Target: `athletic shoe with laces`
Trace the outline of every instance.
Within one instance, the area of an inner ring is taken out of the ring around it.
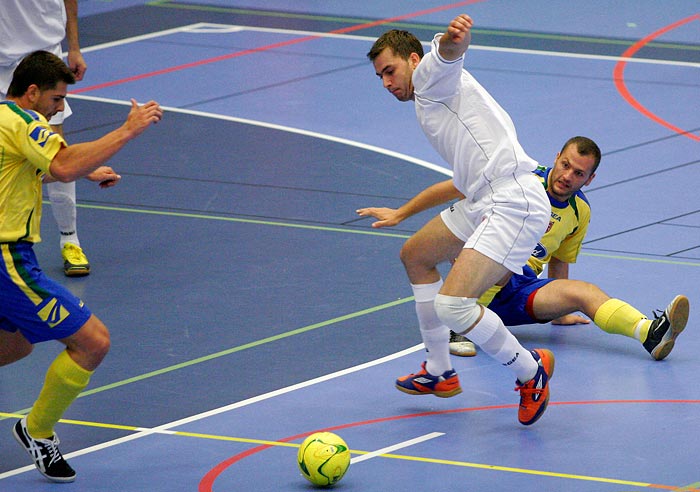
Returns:
[[[464,357],[469,357],[476,356],[477,352],[475,344],[466,337],[451,330],[450,331],[449,350],[452,355]]]
[[[462,392],[457,373],[452,369],[445,372],[440,376],[434,376],[428,373],[426,369],[426,361],[421,364],[421,371],[401,377],[396,380],[396,388],[401,391],[409,394],[418,395],[426,395],[431,394],[439,397],[446,398],[454,396]]]
[[[689,301],[687,297],[682,295],[678,295],[671,302],[662,313],[655,312],[655,318],[650,327],[646,340],[643,344],[644,348],[648,351],[655,360],[661,360],[668,356],[674,347],[676,338],[685,328],[689,315]]]
[[[530,425],[536,422],[542,415],[547,407],[550,395],[549,386],[549,380],[553,376],[555,361],[554,356],[552,352],[546,349],[535,349],[530,352],[538,364],[538,369],[534,378],[524,384],[517,380],[515,391],[519,391],[521,396],[518,417],[520,423],[524,425]]]
[[[80,247],[71,243],[66,243],[62,249],[62,255],[64,262],[64,274],[69,277],[76,276],[87,276],[90,272],[90,265],[86,256]]]
[[[70,482],[74,481],[76,477],[76,473],[64,459],[58,448],[59,440],[55,433],[51,439],[36,439],[31,437],[27,431],[26,422],[26,416],[15,424],[13,432],[15,438],[24,448],[33,460],[35,465],[39,472],[49,480],[55,482]]]

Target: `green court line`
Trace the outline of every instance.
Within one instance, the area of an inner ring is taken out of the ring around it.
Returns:
[[[323,22],[331,22],[351,24],[362,24],[367,23],[368,19],[348,17],[329,16],[310,14],[297,14],[288,12],[271,11],[196,5],[177,3],[172,3],[168,0],[158,0],[147,3],[148,6],[184,10],[189,10],[246,15],[253,15],[263,17],[309,20]],[[511,31],[475,28],[473,31],[475,35],[481,34],[486,35],[519,38],[536,39],[624,46],[629,47],[637,41],[595,37],[516,31]],[[383,26],[406,29],[422,29],[436,31],[443,29],[445,25],[396,22],[388,22]],[[700,45],[690,45],[675,43],[653,42],[644,45],[649,47],[700,51]]]
[[[657,263],[678,265],[700,267],[700,262],[685,261],[675,260],[670,260],[658,258],[629,257],[620,255],[604,254],[582,252],[581,255],[583,256],[598,257],[609,259],[631,260],[652,263]]]
[[[226,356],[252,348],[277,341],[351,319],[367,315],[412,301],[414,297],[410,296],[369,308],[310,325],[258,340],[194,359],[129,378],[82,392],[77,398],[92,395],[175,371]],[[11,413],[24,415],[30,411],[31,407]],[[8,418],[0,415],[0,420]]]
[[[91,209],[166,216],[212,220],[240,223],[246,223],[271,226],[295,228],[320,231],[388,237],[403,239],[408,239],[412,235],[383,232],[372,230],[363,230],[347,228],[312,225],[254,219],[249,219],[192,213],[163,211],[107,206],[80,204],[76,205],[82,208]],[[586,256],[631,261],[671,264],[685,266],[700,267],[700,262],[685,261],[669,259],[637,257],[599,253],[582,252],[581,256]],[[50,201],[44,201],[45,205],[50,205]]]
[[[211,215],[181,212],[162,211],[142,209],[120,207],[93,205],[77,204],[78,207],[91,209],[123,212],[189,218],[224,221],[228,222],[245,223],[312,230],[316,230],[330,232],[339,232],[353,234],[394,237],[406,239],[411,235],[375,231],[371,230],[356,229],[302,224],[288,222],[270,221],[258,219],[249,219]],[[43,203],[49,205],[51,201],[44,201]]]

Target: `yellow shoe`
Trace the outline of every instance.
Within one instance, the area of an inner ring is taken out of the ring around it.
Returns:
[[[66,243],[62,249],[62,256],[64,260],[64,274],[69,277],[76,276],[87,276],[90,272],[90,265],[86,256],[80,247],[71,243]]]

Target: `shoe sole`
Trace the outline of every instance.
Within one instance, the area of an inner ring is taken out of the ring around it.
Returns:
[[[90,268],[85,268],[82,267],[78,268],[64,269],[64,272],[65,276],[70,277],[77,277],[86,276],[90,274]]]
[[[477,355],[477,351],[473,345],[463,342],[450,342],[449,346],[450,354],[457,356],[464,357],[472,357]]]
[[[448,398],[456,395],[461,393],[462,391],[461,387],[458,387],[452,390],[448,391],[435,391],[437,392],[429,391],[422,391],[409,389],[397,384],[394,386],[400,391],[407,394],[416,395],[433,395],[442,398]]]
[[[48,475],[40,469],[31,453],[27,448],[21,436],[17,434],[16,426],[13,426],[12,431],[13,435],[15,439],[25,451],[27,453],[34,464],[36,469],[47,479],[52,482],[57,483],[67,483],[74,482],[76,478],[76,474],[72,477],[62,478],[53,477]]]
[[[662,340],[657,347],[654,348],[651,355],[656,360],[662,360],[667,357],[675,346],[675,340],[685,328],[689,317],[689,301],[686,296],[680,295],[675,297],[671,303],[671,307],[668,313],[670,324],[669,330],[671,334],[667,340]]]

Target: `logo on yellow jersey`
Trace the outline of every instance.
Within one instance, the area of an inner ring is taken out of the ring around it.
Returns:
[[[43,148],[46,144],[46,143],[53,132],[46,128],[38,127],[35,127],[30,134],[30,138],[37,142],[38,145]]]
[[[38,316],[52,328],[56,326],[66,319],[70,313],[66,309],[63,305],[60,304],[56,298],[52,298],[37,312]]]

